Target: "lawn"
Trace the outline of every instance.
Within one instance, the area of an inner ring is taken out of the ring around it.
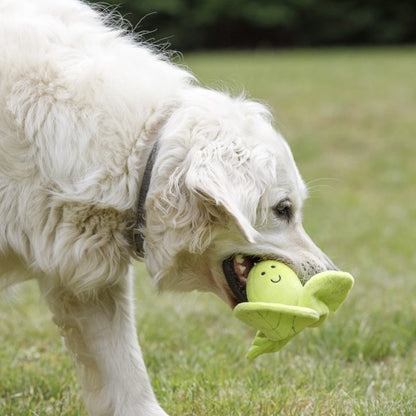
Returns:
[[[173,416],[251,416],[415,415],[416,405],[416,259],[416,206],[415,199],[416,169],[416,48],[399,49],[318,50],[272,52],[192,54],[186,57],[185,63],[205,85],[255,97],[268,104],[275,115],[275,124],[288,139],[305,181],[309,184],[310,196],[305,208],[305,228],[338,265],[355,276],[356,284],[350,296],[338,312],[320,328],[303,332],[277,354],[261,356],[251,363],[243,357],[255,333],[235,319],[226,305],[210,294],[155,294],[143,266],[137,265],[136,293],[139,336],[155,391],[164,408]],[[77,398],[78,392],[73,368],[45,306],[40,299],[35,284],[27,283],[18,288],[11,302],[9,297],[0,298],[0,415],[14,416],[43,415],[86,415]]]

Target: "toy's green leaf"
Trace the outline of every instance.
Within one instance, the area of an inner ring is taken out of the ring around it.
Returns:
[[[313,309],[302,307],[276,303],[256,302],[245,302],[236,306],[234,313],[237,318],[260,331],[268,338],[272,341],[279,341],[295,335],[306,327],[311,325],[319,319],[319,315]]]
[[[266,335],[259,331],[258,331],[246,356],[247,359],[252,360],[264,353],[271,353],[280,351],[295,335],[293,335],[279,341],[273,341],[267,338]]]
[[[330,312],[333,312],[340,306],[347,296],[354,283],[354,279],[349,273],[336,271],[326,271],[313,276],[305,285],[299,299],[299,305],[305,307],[313,309],[319,314],[319,321],[311,326],[318,326],[324,321]]]

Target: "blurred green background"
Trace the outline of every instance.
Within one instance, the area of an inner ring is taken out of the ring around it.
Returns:
[[[135,31],[143,33],[144,39],[159,43],[168,43],[173,49],[182,51],[186,50],[222,48],[259,48],[336,45],[371,45],[409,43],[416,41],[416,2],[412,0],[391,1],[385,0],[257,0],[126,0],[122,2],[118,0],[106,0],[107,4],[117,5],[117,9],[132,25]]]

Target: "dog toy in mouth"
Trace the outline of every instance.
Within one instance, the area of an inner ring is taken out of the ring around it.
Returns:
[[[286,265],[276,261],[266,260],[258,263],[250,270],[247,280],[246,287],[248,302],[242,302],[235,307],[234,313],[237,318],[257,329],[257,334],[247,354],[247,359],[253,359],[264,353],[277,352],[295,336],[307,327],[315,327],[321,325],[325,320],[330,312],[334,312],[346,298],[355,281],[349,273],[338,271],[326,271],[315,275],[303,286],[294,271]]]

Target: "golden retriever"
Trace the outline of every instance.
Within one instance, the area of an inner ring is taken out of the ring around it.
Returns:
[[[172,64],[161,54],[138,42],[121,30],[107,25],[105,16],[78,0],[0,0],[0,288],[35,277],[78,368],[86,407],[91,415],[157,416],[166,415],[155,400],[137,340],[132,295],[132,258],[142,257],[160,289],[213,291],[232,306],[245,299],[245,280],[252,264],[260,258],[278,259],[290,265],[305,282],[312,274],[335,267],[303,231],[301,211],[307,192],[286,141],[273,129],[271,116],[265,107],[257,103],[200,87],[188,72]]]

